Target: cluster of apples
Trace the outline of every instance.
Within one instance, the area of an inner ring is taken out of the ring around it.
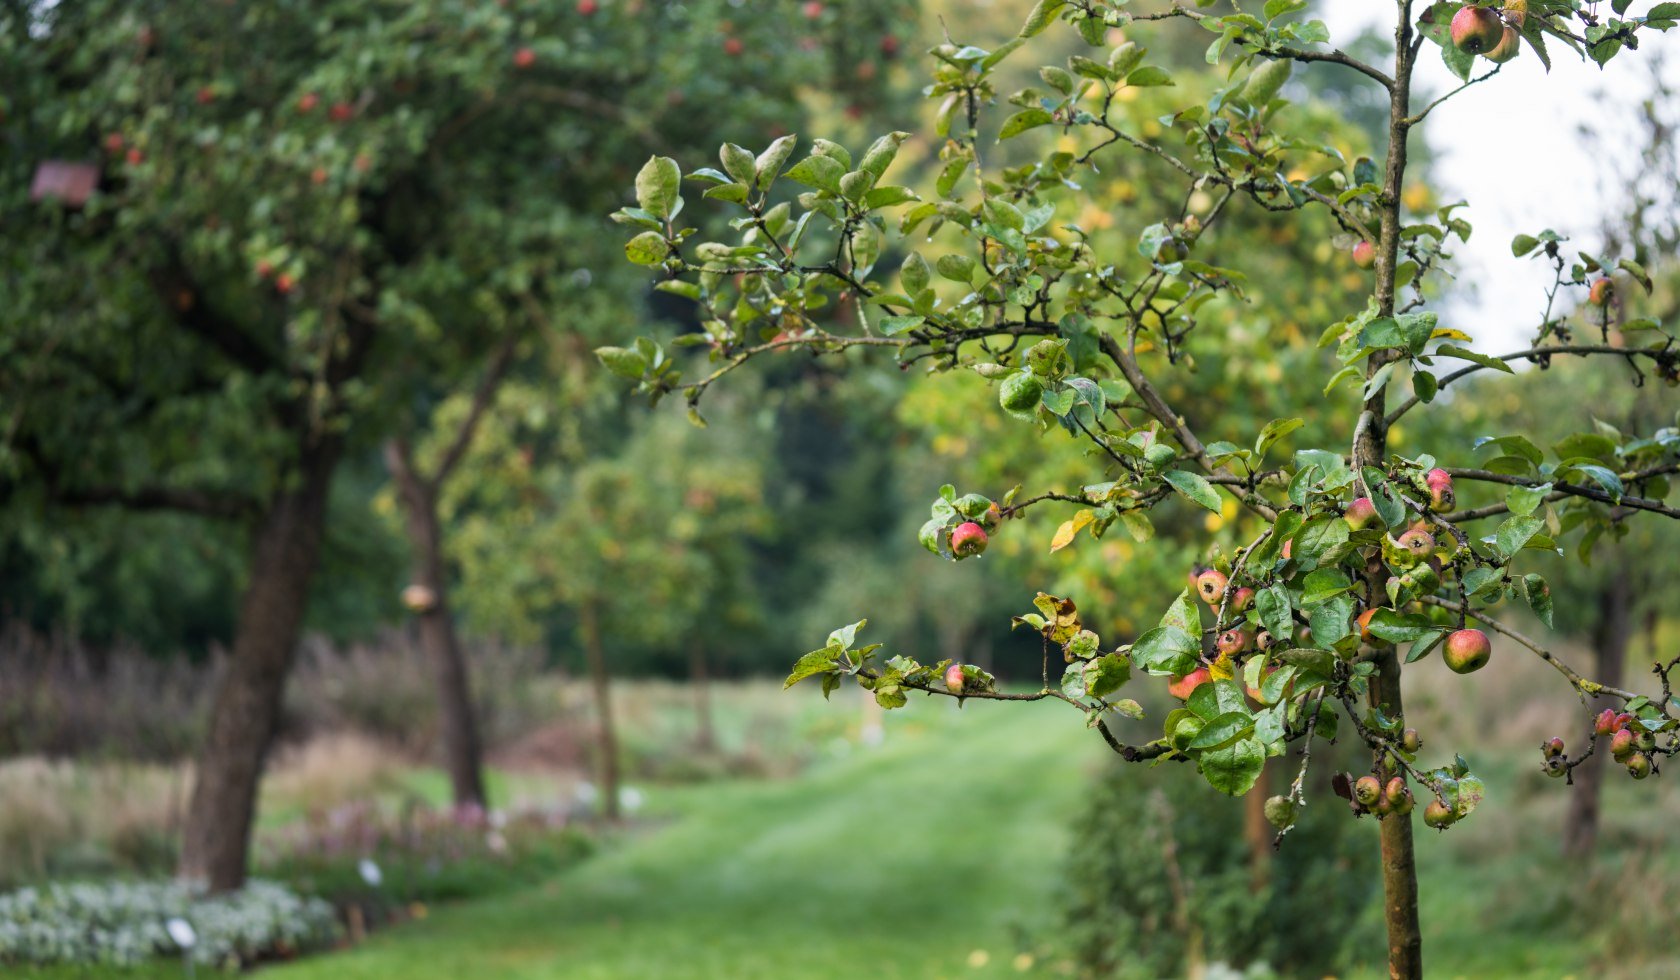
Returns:
[[[1526,19],[1528,0],[1505,0],[1500,9],[1476,4],[1467,4],[1454,15],[1450,27],[1450,34],[1453,45],[1460,51],[1473,55],[1480,55],[1495,63],[1502,64],[1515,58],[1520,52],[1520,31]]]

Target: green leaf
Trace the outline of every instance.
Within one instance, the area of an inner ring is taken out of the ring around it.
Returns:
[[[741,146],[731,143],[725,143],[720,150],[720,158],[726,172],[736,182],[743,185],[752,184],[756,178],[755,158],[751,152]]]
[[[1215,513],[1222,513],[1221,500],[1217,491],[1200,475],[1185,470],[1171,470],[1162,474],[1164,480],[1184,497]]]
[[[1349,539],[1350,531],[1345,521],[1338,516],[1322,515],[1309,522],[1295,535],[1292,552],[1293,558],[1308,567],[1320,564],[1326,554],[1346,543]]]
[[[912,330],[922,325],[926,318],[921,316],[897,315],[883,317],[880,323],[880,329],[885,336],[895,336]]]
[[[661,263],[669,253],[668,244],[662,235],[653,231],[644,231],[626,243],[625,250],[627,258],[638,265],[651,266]]]
[[[768,189],[777,177],[796,146],[797,138],[790,134],[779,138],[772,142],[766,150],[754,160],[754,176],[757,188],[762,191]]]
[[[830,646],[808,653],[799,659],[784,682],[784,691],[807,677],[834,671],[839,653]]]
[[[1450,357],[1472,361],[1484,367],[1500,371],[1508,374],[1515,373],[1509,364],[1502,360],[1457,346],[1442,346],[1435,351],[1435,355]]]
[[[1292,607],[1288,591],[1282,583],[1275,583],[1259,591],[1255,600],[1257,613],[1264,628],[1268,630],[1279,643],[1285,642],[1293,635]]]
[[[839,161],[827,155],[813,154],[797,163],[787,171],[786,176],[790,179],[805,185],[838,194],[840,190],[839,181],[847,172],[845,166]]]
[[[1276,442],[1283,436],[1305,425],[1304,419],[1298,418],[1277,419],[1270,422],[1263,428],[1256,441],[1255,448],[1256,455],[1263,457]]]
[[[1128,658],[1116,653],[1110,653],[1091,661],[1086,665],[1085,676],[1088,693],[1094,697],[1103,698],[1119,689],[1130,680],[1131,664]]]
[[[1366,627],[1371,634],[1393,643],[1410,643],[1431,638],[1443,629],[1421,614],[1404,614],[1391,609],[1378,609],[1372,616]]]
[[[1524,516],[1531,515],[1552,490],[1552,484],[1548,483],[1533,487],[1521,486],[1513,486],[1506,492],[1506,502],[1512,515]]]
[[[1224,748],[1202,753],[1198,758],[1199,767],[1211,786],[1229,796],[1239,796],[1246,793],[1254,786],[1265,764],[1266,754],[1264,746],[1256,739],[1244,738]]]
[[[1134,665],[1153,675],[1183,674],[1192,670],[1200,653],[1200,642],[1183,630],[1173,626],[1162,626],[1148,631],[1138,638],[1131,648],[1131,658]]]
[[[1254,726],[1253,718],[1247,712],[1229,712],[1220,715],[1205,724],[1201,730],[1190,742],[1187,748],[1191,750],[1211,750],[1220,748],[1251,733]]]
[[[1147,87],[1170,86],[1174,85],[1169,72],[1159,66],[1144,66],[1129,73],[1126,78],[1126,84],[1135,87]]]
[[[640,380],[646,373],[648,366],[647,360],[637,351],[626,348],[608,346],[597,348],[595,354],[605,367],[615,374],[631,380]]]
[[[1157,625],[1165,627],[1174,627],[1188,634],[1195,635],[1201,631],[1201,622],[1198,607],[1190,591],[1182,590]]]
[[[1025,38],[1033,37],[1045,30],[1054,20],[1056,15],[1066,4],[1068,0],[1039,0],[1030,13],[1025,23],[1019,32],[1019,36]]]
[[[680,166],[672,158],[655,156],[650,158],[639,172],[635,180],[635,190],[639,206],[649,213],[661,219],[668,219],[676,213],[680,199],[679,187],[681,178]]]
[[[843,652],[849,650],[859,630],[866,625],[867,620],[861,620],[851,624],[837,629],[831,632],[828,639],[828,646]]]
[[[1540,518],[1519,515],[1511,517],[1496,530],[1493,543],[1503,559],[1511,559],[1545,524]]]
[[[1001,142],[1028,130],[1051,123],[1054,119],[1051,113],[1041,108],[1033,107],[1018,112],[1007,119],[1000,130],[998,138]]]
[[[1354,598],[1346,593],[1333,598],[1314,608],[1308,615],[1308,622],[1312,635],[1312,641],[1315,646],[1330,647],[1349,634],[1349,624],[1355,608]]]
[[[1539,238],[1525,234],[1519,234],[1514,237],[1511,243],[1511,250],[1514,257],[1524,257],[1540,245]]]

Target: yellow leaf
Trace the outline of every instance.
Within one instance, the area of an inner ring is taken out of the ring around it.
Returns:
[[[1080,512],[1073,518],[1062,523],[1053,538],[1051,549],[1052,554],[1072,543],[1078,532],[1093,521],[1095,516],[1092,510],[1087,509]]]
[[[1236,676],[1230,655],[1222,653],[1209,668],[1210,676],[1216,680],[1229,680]]]
[[[1471,342],[1472,338],[1467,334],[1457,329],[1438,327],[1432,331],[1431,340],[1445,338],[1467,342]]]

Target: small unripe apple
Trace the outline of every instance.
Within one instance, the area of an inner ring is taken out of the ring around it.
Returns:
[[[881,37],[879,44],[880,49],[883,55],[890,58],[896,55],[900,48],[900,43],[897,37],[891,34],[886,34]]]
[[[1210,606],[1216,608],[1221,599],[1228,584],[1228,579],[1226,575],[1216,569],[1211,568],[1198,575],[1196,582],[1196,590],[1201,599]]]
[[[596,13],[599,8],[598,0],[578,0],[576,7],[577,12],[581,15],[586,16],[590,16]]]
[[[1272,796],[1265,801],[1263,811],[1267,821],[1280,830],[1286,829],[1294,824],[1296,813],[1296,804],[1288,798],[1283,796]]]
[[[346,102],[340,101],[334,103],[329,110],[329,117],[332,121],[341,123],[349,120],[354,114],[354,110],[353,106]]]
[[[1211,681],[1211,675],[1208,669],[1204,667],[1198,667],[1187,674],[1171,676],[1168,686],[1168,693],[1180,700],[1188,700],[1192,693],[1203,684]]]
[[[1220,634],[1215,642],[1216,650],[1222,655],[1234,657],[1244,652],[1249,648],[1250,638],[1246,631],[1239,629],[1230,629]]]
[[[1043,384],[1035,375],[1017,372],[1006,377],[1000,386],[999,403],[1006,410],[1016,414],[1033,412],[1038,406],[1044,392]]]
[[[1393,776],[1384,787],[1384,799],[1391,806],[1397,807],[1401,801],[1410,795],[1404,778],[1400,776]]]
[[[1634,744],[1636,749],[1643,752],[1649,752],[1654,750],[1656,746],[1655,734],[1643,728],[1629,730],[1634,732]]]
[[[729,37],[724,40],[723,46],[724,52],[731,57],[738,57],[744,52],[745,48],[743,43],[739,38],[733,37]]]
[[[1269,630],[1262,629],[1257,634],[1255,640],[1256,649],[1263,651],[1270,649],[1276,642],[1273,636]]]
[[[1196,562],[1186,576],[1189,589],[1193,592],[1198,591],[1197,584],[1199,578],[1209,567]]]
[[[521,69],[526,69],[532,67],[535,63],[537,59],[535,51],[529,47],[522,47],[517,50],[513,56],[513,63],[516,68]]]
[[[989,533],[995,530],[1000,524],[1003,517],[1002,508],[994,501],[977,520],[981,527]]]
[[[1635,751],[1635,736],[1633,732],[1625,728],[1616,732],[1611,738],[1611,749],[1612,755],[1616,760],[1625,762]]]
[[[970,521],[958,525],[951,535],[951,550],[958,559],[978,556],[984,552],[988,544],[988,536],[978,523]]]
[[[1617,730],[1628,728],[1634,720],[1634,716],[1625,712],[1617,715],[1615,726]]]
[[[825,8],[823,3],[818,0],[809,0],[803,5],[802,10],[805,17],[812,20],[819,19],[824,12]]]
[[[1437,546],[1436,540],[1429,532],[1414,530],[1407,530],[1396,541],[1398,546],[1420,561],[1432,554]]]
[[[275,279],[275,287],[278,292],[282,294],[287,294],[295,287],[295,280],[290,274],[284,273],[280,273]]]
[[[1375,805],[1382,796],[1383,788],[1381,783],[1376,776],[1367,774],[1356,781],[1353,792],[1356,800],[1367,807]]]
[[[1378,515],[1373,503],[1368,497],[1358,497],[1350,504],[1344,513],[1344,519],[1350,529],[1356,531],[1370,526],[1378,520]]]
[[[1427,826],[1436,829],[1444,829],[1458,820],[1456,813],[1439,799],[1434,799],[1426,807],[1424,813],[1424,821]]]
[[[311,180],[314,185],[323,185],[328,179],[328,173],[326,169],[318,167],[312,170],[311,175]]]
[[[125,159],[128,164],[132,166],[138,166],[143,162],[144,156],[141,150],[137,147],[130,147],[125,154]]]
[[[1439,468],[1429,470],[1425,477],[1425,482],[1430,494],[1430,509],[1437,513],[1445,513],[1453,508],[1455,501],[1452,477],[1446,470]]]
[[[1564,756],[1549,756],[1544,759],[1542,769],[1545,774],[1554,778],[1563,778],[1569,771],[1567,760]]]
[[[1644,779],[1652,773],[1652,763],[1649,756],[1641,753],[1631,756],[1625,763],[1631,776],[1636,779]]]
[[[300,113],[308,113],[314,110],[319,103],[319,96],[312,92],[300,96],[296,103],[296,110]]]
[[[273,268],[272,263],[266,260],[259,260],[255,265],[255,272],[260,279],[266,279],[273,274]]]
[[[1594,733],[1598,736],[1611,736],[1618,730],[1617,719],[1617,714],[1613,708],[1605,708],[1595,719]]]
[[[1566,747],[1564,741],[1561,737],[1554,736],[1543,743],[1542,748],[1543,752],[1547,758],[1555,758],[1565,755]]]
[[[103,142],[104,147],[109,153],[114,154],[121,152],[125,145],[125,139],[120,133],[108,133]]]
[[[1372,269],[1376,262],[1376,252],[1373,243],[1367,240],[1361,240],[1352,247],[1351,256],[1354,263],[1360,269]]]
[[[1237,612],[1244,612],[1252,606],[1255,596],[1255,591],[1248,587],[1240,587],[1232,592],[1229,604],[1230,609]]]
[[[1520,33],[1510,25],[1503,27],[1501,41],[1484,56],[1490,61],[1501,64],[1511,61],[1520,54]]]
[[[1483,54],[1497,47],[1503,38],[1504,26],[1496,13],[1488,8],[1467,5],[1459,10],[1452,19],[1450,29],[1452,42],[1459,50],[1472,55]]]
[[[1488,662],[1491,652],[1491,645],[1485,633],[1478,629],[1468,628],[1458,630],[1449,635],[1443,647],[1443,658],[1450,669],[1459,674],[1467,674],[1479,670]]]
[[[946,669],[944,678],[947,689],[954,694],[960,694],[964,691],[965,678],[962,664],[952,663]]]
[[[1601,277],[1593,282],[1589,288],[1588,303],[1598,307],[1606,307],[1614,297],[1614,284],[1612,280]]]
[[[203,105],[207,105],[215,100],[215,92],[210,86],[202,86],[195,92],[195,98],[198,104]]]
[[[1408,753],[1415,754],[1421,750],[1421,736],[1415,728],[1406,728],[1402,733],[1400,744],[1402,749]]]

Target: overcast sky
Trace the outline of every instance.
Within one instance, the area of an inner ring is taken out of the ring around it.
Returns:
[[[1661,51],[1669,76],[1680,63],[1680,36],[1652,34],[1637,52],[1624,52],[1602,70],[1555,43],[1548,48],[1554,64],[1549,77],[1533,52],[1526,50],[1495,77],[1454,97],[1430,114],[1426,134],[1437,155],[1436,177],[1444,201],[1468,200],[1474,232],[1469,245],[1458,250],[1459,287],[1443,311],[1444,319],[1475,337],[1477,349],[1493,353],[1521,349],[1537,323],[1550,277],[1542,262],[1512,259],[1508,245],[1515,234],[1549,227],[1596,252],[1606,192],[1595,176],[1595,156],[1603,150],[1580,134],[1579,125],[1595,113],[1626,121],[1649,88],[1646,59]],[[1367,25],[1391,31],[1393,4],[1339,0],[1320,8],[1334,38],[1348,38]],[[1416,77],[1436,95],[1458,84],[1433,46],[1426,44]]]

